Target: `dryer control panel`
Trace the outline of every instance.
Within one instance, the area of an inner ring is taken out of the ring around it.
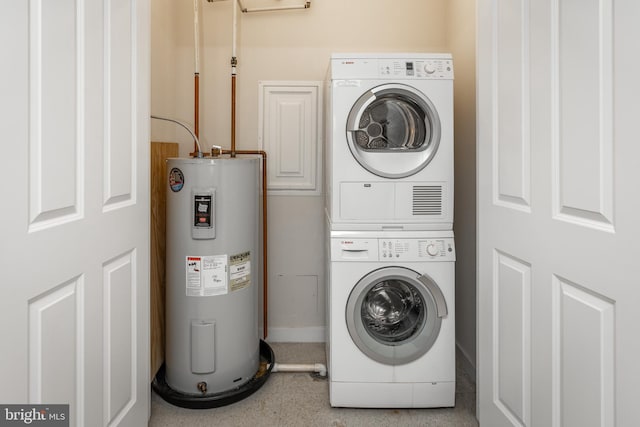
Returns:
[[[378,243],[379,259],[381,261],[455,261],[455,253],[454,240],[451,238],[426,238],[424,239],[379,239]]]

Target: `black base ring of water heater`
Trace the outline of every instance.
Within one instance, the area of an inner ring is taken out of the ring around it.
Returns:
[[[260,389],[267,380],[270,375],[275,363],[275,357],[272,349],[265,341],[260,340],[259,350],[260,354],[261,364],[266,362],[266,370],[262,373],[260,369],[256,373],[250,380],[241,386],[230,390],[214,394],[201,396],[181,393],[170,388],[166,381],[165,374],[165,365],[163,364],[157,374],[152,383],[152,389],[166,401],[176,406],[192,409],[209,409],[228,405],[244,399]]]

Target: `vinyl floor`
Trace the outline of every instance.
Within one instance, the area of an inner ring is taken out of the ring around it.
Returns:
[[[328,382],[324,379],[314,378],[310,373],[273,373],[264,385],[253,394],[245,399],[230,405],[213,409],[197,410],[176,407],[166,402],[159,396],[153,392],[151,398],[151,415],[149,427],[187,426],[191,427],[206,426],[240,427],[247,426],[284,427],[288,426],[321,427],[356,427],[389,426],[454,427],[479,426],[475,416],[476,408],[476,393],[474,381],[457,364],[456,403],[455,408],[429,409],[378,409],[332,408],[329,403]],[[269,343],[275,353],[276,363],[325,363],[324,343]]]

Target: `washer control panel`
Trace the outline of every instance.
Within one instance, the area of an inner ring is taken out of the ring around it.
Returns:
[[[379,69],[380,77],[403,78],[434,79],[453,79],[453,69],[452,60],[448,59],[423,59],[413,60],[409,59],[405,60],[389,59],[385,60],[383,59],[379,61]]]
[[[450,238],[426,238],[424,239],[379,239],[378,244],[379,260],[384,261],[455,261],[455,254],[454,239]]]
[[[448,54],[417,54],[413,56],[402,56],[394,54],[381,55],[377,57],[366,54],[355,55],[343,54],[333,54],[331,61],[330,73],[332,80],[351,79],[418,80],[432,79],[441,80],[452,80],[454,76],[452,56]]]

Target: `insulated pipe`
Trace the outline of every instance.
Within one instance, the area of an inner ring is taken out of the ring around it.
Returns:
[[[199,56],[200,51],[199,42],[200,37],[199,18],[199,4],[200,0],[194,0],[194,62],[195,60],[194,69],[194,134],[199,137],[199,64]],[[197,148],[194,144],[194,152],[191,154],[192,156],[198,152]]]
[[[237,42],[237,10],[238,6],[234,0],[233,4],[232,23],[232,58],[236,58]],[[232,63],[232,73],[235,74],[236,70]]]
[[[275,363],[272,369],[271,373],[278,372],[314,372],[323,377],[327,377],[327,369],[325,365],[320,363],[304,364],[287,364]]]
[[[267,209],[267,155],[266,151],[260,150],[240,150],[235,152],[237,154],[243,154],[258,155],[262,156],[263,163],[262,174],[262,201],[263,205],[262,210],[263,216],[262,220],[263,238],[262,246],[263,258],[263,337],[266,340],[268,332],[268,262],[268,244]],[[227,150],[218,148],[219,154],[231,154],[232,150]],[[216,154],[212,148],[211,156],[215,156]]]
[[[200,33],[199,24],[199,0],[194,0],[194,46],[195,50],[194,55],[195,64],[194,65],[194,70],[195,74],[199,74],[199,55],[200,57],[199,46]]]

